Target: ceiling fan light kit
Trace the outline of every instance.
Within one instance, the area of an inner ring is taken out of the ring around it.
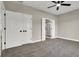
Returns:
[[[57,6],[56,7],[57,12],[58,11],[60,6],[71,6],[71,4],[63,3],[66,1],[52,1],[55,5],[47,7],[49,8]]]
[[[57,4],[56,6],[61,6],[61,4]]]

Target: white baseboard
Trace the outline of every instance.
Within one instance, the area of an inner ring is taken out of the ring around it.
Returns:
[[[62,37],[57,36],[52,39],[56,38],[60,38],[65,40],[69,40],[77,42],[79,42],[79,40],[78,39],[74,39]],[[40,40],[36,40],[31,42],[30,43],[34,43],[39,42],[41,41],[41,38]],[[16,45],[18,46],[13,46],[15,47],[22,46],[20,45]],[[28,43],[26,43],[26,44],[30,44]],[[44,41],[46,40],[42,40],[43,41]],[[22,45],[24,45],[23,43]],[[11,46],[10,48],[12,48]]]
[[[62,37],[58,37],[56,38],[61,38],[65,40],[69,40],[77,42],[79,42],[79,40],[77,39],[68,38]]]
[[[36,41],[32,41],[31,43],[40,42],[42,40],[34,40]]]
[[[40,40],[36,40],[31,42],[32,43],[40,42],[41,40],[41,38]],[[46,41],[44,40],[42,40],[42,41]]]
[[[5,48],[7,49],[12,48],[20,46],[27,44],[39,42],[41,42],[41,40],[42,39],[39,40],[31,41],[27,43],[22,44],[24,43],[20,44],[19,44],[15,46]],[[42,40],[42,41],[46,41],[44,40]],[[5,50],[4,47],[3,50]]]

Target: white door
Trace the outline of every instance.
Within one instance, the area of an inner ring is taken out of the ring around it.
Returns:
[[[32,15],[30,15],[22,13],[10,11],[7,11],[6,14],[7,14],[6,17],[6,48],[9,48],[17,46],[24,44],[30,43],[32,40]]]

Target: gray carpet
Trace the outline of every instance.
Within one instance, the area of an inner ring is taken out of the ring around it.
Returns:
[[[43,43],[39,42],[30,44],[28,44],[21,46],[13,48],[7,49],[5,54],[5,52],[4,50],[2,56],[5,57],[79,57],[79,42],[75,42],[67,40],[61,39],[46,39],[48,40],[41,42]]]

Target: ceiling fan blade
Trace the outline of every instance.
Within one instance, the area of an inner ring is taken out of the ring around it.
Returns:
[[[51,1],[56,4],[58,3],[55,1]]]
[[[59,7],[57,7],[56,9],[58,12],[59,8]]]
[[[71,6],[71,4],[60,4],[63,6]]]
[[[57,5],[52,5],[54,6],[50,6],[47,8],[55,7]]]
[[[56,2],[59,3],[60,3],[60,1]]]
[[[64,1],[61,1],[62,4]]]

